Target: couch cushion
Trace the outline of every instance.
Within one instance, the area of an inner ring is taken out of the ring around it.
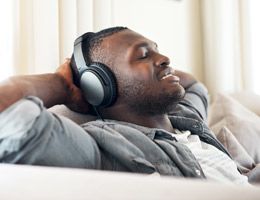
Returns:
[[[217,134],[217,138],[228,150],[232,157],[235,161],[239,167],[239,168],[243,173],[247,173],[251,170],[250,169],[254,168],[254,161],[250,155],[248,154],[244,148],[238,141],[229,129],[225,126],[224,127],[220,129],[220,130]]]
[[[260,118],[254,113],[245,107],[237,101],[231,97],[227,95],[223,94],[218,94],[215,99],[211,106],[210,113],[209,121],[209,125],[213,132],[217,135],[222,132],[223,127],[225,127],[234,135],[236,139],[242,146],[250,157],[252,158],[255,163],[260,163]],[[244,165],[248,166],[248,162],[243,163],[238,159],[237,161]],[[227,146],[228,150],[232,153],[232,146]]]
[[[251,91],[238,91],[240,92],[235,92],[231,94],[232,98],[236,99],[237,100],[248,109],[250,110],[259,116],[260,116],[260,95],[258,95],[254,93]]]

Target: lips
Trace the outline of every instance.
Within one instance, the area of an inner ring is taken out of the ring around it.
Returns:
[[[159,73],[158,81],[159,79],[160,81],[168,79],[175,82],[179,82],[180,81],[179,77],[174,75],[174,69],[169,67],[165,69]]]

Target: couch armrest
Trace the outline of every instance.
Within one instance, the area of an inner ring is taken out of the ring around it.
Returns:
[[[258,200],[260,196],[260,189],[252,186],[238,186],[227,184],[223,184],[191,179],[183,179],[171,177],[162,177],[150,175],[140,175],[129,173],[109,172],[90,170],[46,167],[10,165],[0,164],[0,171],[1,176],[0,183],[0,194],[1,198],[6,200],[13,199],[25,200],[36,199],[49,199],[47,200],[58,199],[111,199],[115,200],[120,199],[133,199],[137,200],[152,199],[157,199],[208,200],[208,199],[215,200],[219,199],[226,200],[234,199],[239,200],[245,199]]]

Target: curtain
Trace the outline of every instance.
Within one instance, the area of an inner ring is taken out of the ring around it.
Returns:
[[[257,0],[201,0],[202,28],[204,56],[204,81],[213,96],[217,93],[225,91],[232,92],[242,90],[250,90],[260,94],[260,80],[258,76],[260,72],[259,68],[260,64],[258,60],[259,55],[257,55],[260,49],[259,35],[260,33],[258,26],[260,2]]]
[[[0,56],[1,60],[0,75],[0,80],[2,80],[13,73],[13,67],[12,69],[13,63],[12,61],[13,57],[13,29],[13,24],[12,22],[14,21],[13,14],[13,2],[11,1],[7,1],[6,3],[5,1],[5,6],[0,6],[0,25],[1,23],[0,30]],[[5,20],[9,18],[9,21]],[[0,4],[1,3],[3,2],[0,0]]]
[[[73,49],[73,43],[76,37],[88,31],[94,31],[111,25],[108,17],[104,16],[110,16],[110,1],[108,0],[13,0],[14,19],[13,22],[15,27],[13,39],[14,43],[13,67],[16,74],[41,73],[50,72],[54,71],[65,58],[71,56]]]
[[[130,4],[128,0],[11,0],[7,1],[3,0],[0,15],[1,24],[6,28],[0,30],[1,38],[0,54],[3,59],[3,66],[12,66],[5,69],[7,74],[25,74],[53,72],[66,57],[70,57],[73,50],[73,43],[76,37],[87,31],[96,31],[111,26],[135,23],[137,27],[141,27],[144,33],[158,33],[156,38],[151,38],[157,41],[167,41],[167,47],[175,47],[171,58],[174,66],[174,61],[182,60],[188,71],[194,74],[206,85],[213,96],[217,93],[225,91],[232,92],[240,90],[251,90],[260,94],[260,66],[259,58],[260,46],[260,29],[258,23],[260,16],[260,0],[190,0],[174,1],[162,0],[144,1],[148,9],[139,9],[140,16],[131,15],[137,10],[138,3]],[[161,19],[162,15],[163,10],[155,10],[163,3],[172,9],[171,19]],[[168,39],[160,40],[161,32],[171,30],[172,35]],[[159,18],[164,24],[159,27],[166,27],[158,30],[158,24],[151,25],[151,21],[155,22]],[[5,10],[11,10],[10,14],[5,14]],[[139,17],[142,21],[138,24]],[[151,7],[147,5],[150,1]],[[125,13],[126,5],[128,9]],[[8,45],[6,41],[11,41]],[[176,44],[179,39],[180,43]]]

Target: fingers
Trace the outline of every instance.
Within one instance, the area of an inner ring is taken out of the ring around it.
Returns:
[[[65,58],[64,63],[60,65],[63,65],[70,66],[71,60],[70,58]]]
[[[70,63],[71,59],[69,58],[65,58],[65,62],[68,63]]]

